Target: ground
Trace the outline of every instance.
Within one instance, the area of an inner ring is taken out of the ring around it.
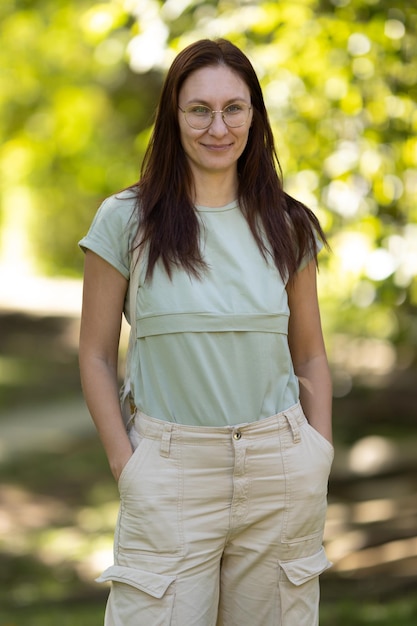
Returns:
[[[111,559],[112,530],[117,512],[117,491],[81,397],[77,361],[78,315],[0,310],[0,560],[0,626],[62,626],[88,626],[101,623],[106,590],[94,583],[94,577]],[[322,577],[322,626],[374,624],[397,626],[410,626],[417,623],[417,528],[416,373],[408,371],[390,376],[376,385],[356,384],[349,395],[335,400],[334,410],[336,455],[329,486],[329,510],[325,541],[326,549],[335,566]]]

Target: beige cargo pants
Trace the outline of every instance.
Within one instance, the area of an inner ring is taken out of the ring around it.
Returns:
[[[115,535],[115,564],[106,570],[98,580],[112,582],[106,610],[105,626],[314,626],[318,625],[319,575],[330,566],[322,547],[322,537],[326,511],[328,478],[333,456],[332,445],[309,425],[298,403],[286,411],[260,421],[235,427],[213,428],[190,427],[160,421],[139,413],[130,435],[135,449],[119,480],[121,507]]]

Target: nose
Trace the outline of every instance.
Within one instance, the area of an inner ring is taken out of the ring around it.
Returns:
[[[222,112],[215,112],[212,122],[208,130],[209,133],[216,136],[222,136],[228,133],[228,128],[224,121],[222,116]]]

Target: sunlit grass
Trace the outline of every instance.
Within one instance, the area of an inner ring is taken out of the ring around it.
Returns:
[[[58,624],[61,626],[99,626],[103,623],[104,605],[104,601],[94,604],[90,604],[78,606],[72,603],[71,606],[64,605],[52,607],[47,605],[43,606],[21,608],[17,611],[0,611],[0,626],[55,626]]]
[[[413,593],[399,599],[386,603],[364,601],[352,602],[354,601],[345,602],[342,598],[339,602],[332,604],[322,604],[320,626],[415,626],[417,617],[417,600]]]

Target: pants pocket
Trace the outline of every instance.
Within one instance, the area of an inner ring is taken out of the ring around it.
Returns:
[[[147,442],[145,439],[140,439],[136,432],[132,430],[128,435],[132,445],[133,453],[123,468],[118,480],[118,484],[119,492],[126,487],[130,479],[131,475],[135,476],[139,470],[141,465],[146,458],[146,451],[142,450]]]
[[[151,572],[118,565],[112,565],[95,581],[100,582],[110,581],[112,585],[106,608],[105,626],[169,626],[173,624],[173,612],[175,593],[175,576],[162,575]]]
[[[312,426],[307,421],[305,426],[312,436],[315,437],[319,444],[323,447],[324,451],[329,457],[330,461],[333,461],[334,453],[334,446],[320,433]]]
[[[125,555],[129,560],[129,565],[137,563],[136,559],[139,554],[160,557],[164,555],[170,556],[183,554],[184,548],[183,525],[183,479],[180,460],[172,443],[169,457],[161,456],[159,440],[144,439],[134,453],[132,462],[128,461],[128,466],[119,483],[119,488],[121,499],[120,511],[115,534],[115,555]]]
[[[288,561],[279,561],[279,596],[281,619],[281,626],[318,626],[319,602],[319,575],[331,566],[322,547],[318,552],[312,555]]]
[[[327,506],[327,496],[329,475],[333,458],[332,445],[306,422],[300,429],[300,440],[295,443],[291,441],[283,451],[283,457],[285,476],[285,507],[283,527],[281,541],[286,544],[293,544],[308,541],[313,542],[318,548],[322,542]]]

